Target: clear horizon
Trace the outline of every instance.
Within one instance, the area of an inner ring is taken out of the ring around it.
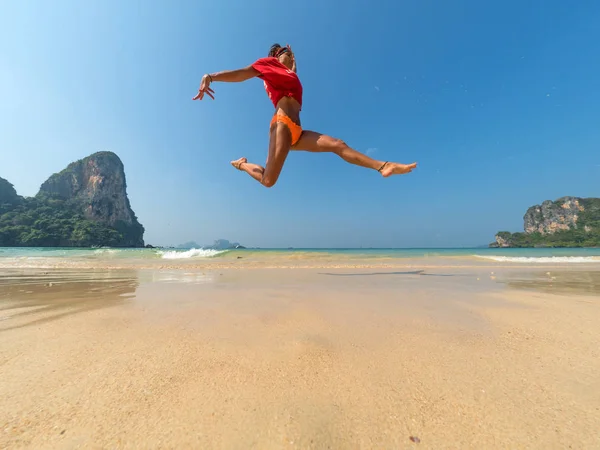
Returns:
[[[124,163],[131,206],[145,229],[145,243],[173,247],[192,240],[204,245],[222,237],[252,248],[359,248],[406,249],[477,248],[492,242],[497,231],[522,231],[524,213],[530,206],[565,196],[600,197],[600,127],[600,91],[597,87],[600,3],[586,1],[571,5],[553,0],[540,5],[511,1],[498,6],[468,0],[431,7],[421,4],[380,1],[376,8],[336,0],[287,5],[284,17],[277,2],[200,4],[188,0],[173,6],[151,0],[143,6],[120,2],[85,3],[63,0],[46,4],[7,3],[0,21],[0,176],[12,183],[20,195],[33,196],[48,177],[74,161],[101,150],[114,151]],[[304,87],[303,127],[337,137],[378,159],[420,164],[412,174],[383,180],[376,172],[347,164],[334,155],[292,152],[275,187],[269,190],[230,166],[228,161],[244,156],[255,163],[264,164],[272,108],[259,79],[241,83],[214,83],[216,100],[192,101],[203,73],[242,67],[264,56],[272,43],[290,44],[296,53],[299,75]]]

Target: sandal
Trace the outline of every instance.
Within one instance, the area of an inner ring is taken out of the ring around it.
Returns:
[[[247,159],[243,158],[238,159],[240,160],[233,161],[231,162],[232,166],[238,170],[243,171],[243,169],[241,169],[241,165],[247,162]]]

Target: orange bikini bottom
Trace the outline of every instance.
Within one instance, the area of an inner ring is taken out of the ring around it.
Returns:
[[[300,138],[303,131],[301,127],[295,123],[287,116],[283,114],[275,114],[271,121],[271,126],[278,122],[285,124],[291,133],[292,139],[291,145],[295,145]]]

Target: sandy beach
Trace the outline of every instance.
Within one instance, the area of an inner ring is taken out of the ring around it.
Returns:
[[[207,449],[506,448],[597,448],[600,444],[600,270],[584,265],[573,268],[505,268],[488,266],[387,269],[375,268],[250,269],[2,269],[0,273],[0,448],[200,448]]]

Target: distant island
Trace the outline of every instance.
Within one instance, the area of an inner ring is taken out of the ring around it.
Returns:
[[[514,247],[518,248],[545,247],[600,247],[600,198],[561,197],[555,201],[546,200],[542,204],[530,207],[524,215],[524,232],[511,233],[506,231],[498,232],[495,237],[495,242],[491,243],[488,247],[499,248]]]
[[[190,241],[185,243],[178,246],[178,248],[183,249],[199,248],[208,249],[220,250],[239,249],[243,249],[247,248],[236,242],[231,242],[226,239],[216,239],[212,245],[200,245],[194,241]]]
[[[126,181],[123,163],[117,155],[111,152],[98,152],[70,164],[62,171],[51,176],[41,186],[39,191],[35,197],[23,197],[18,195],[11,183],[4,178],[0,178],[0,246],[81,247],[107,246],[114,247],[144,247],[144,228],[139,222],[131,207],[126,191]]]

